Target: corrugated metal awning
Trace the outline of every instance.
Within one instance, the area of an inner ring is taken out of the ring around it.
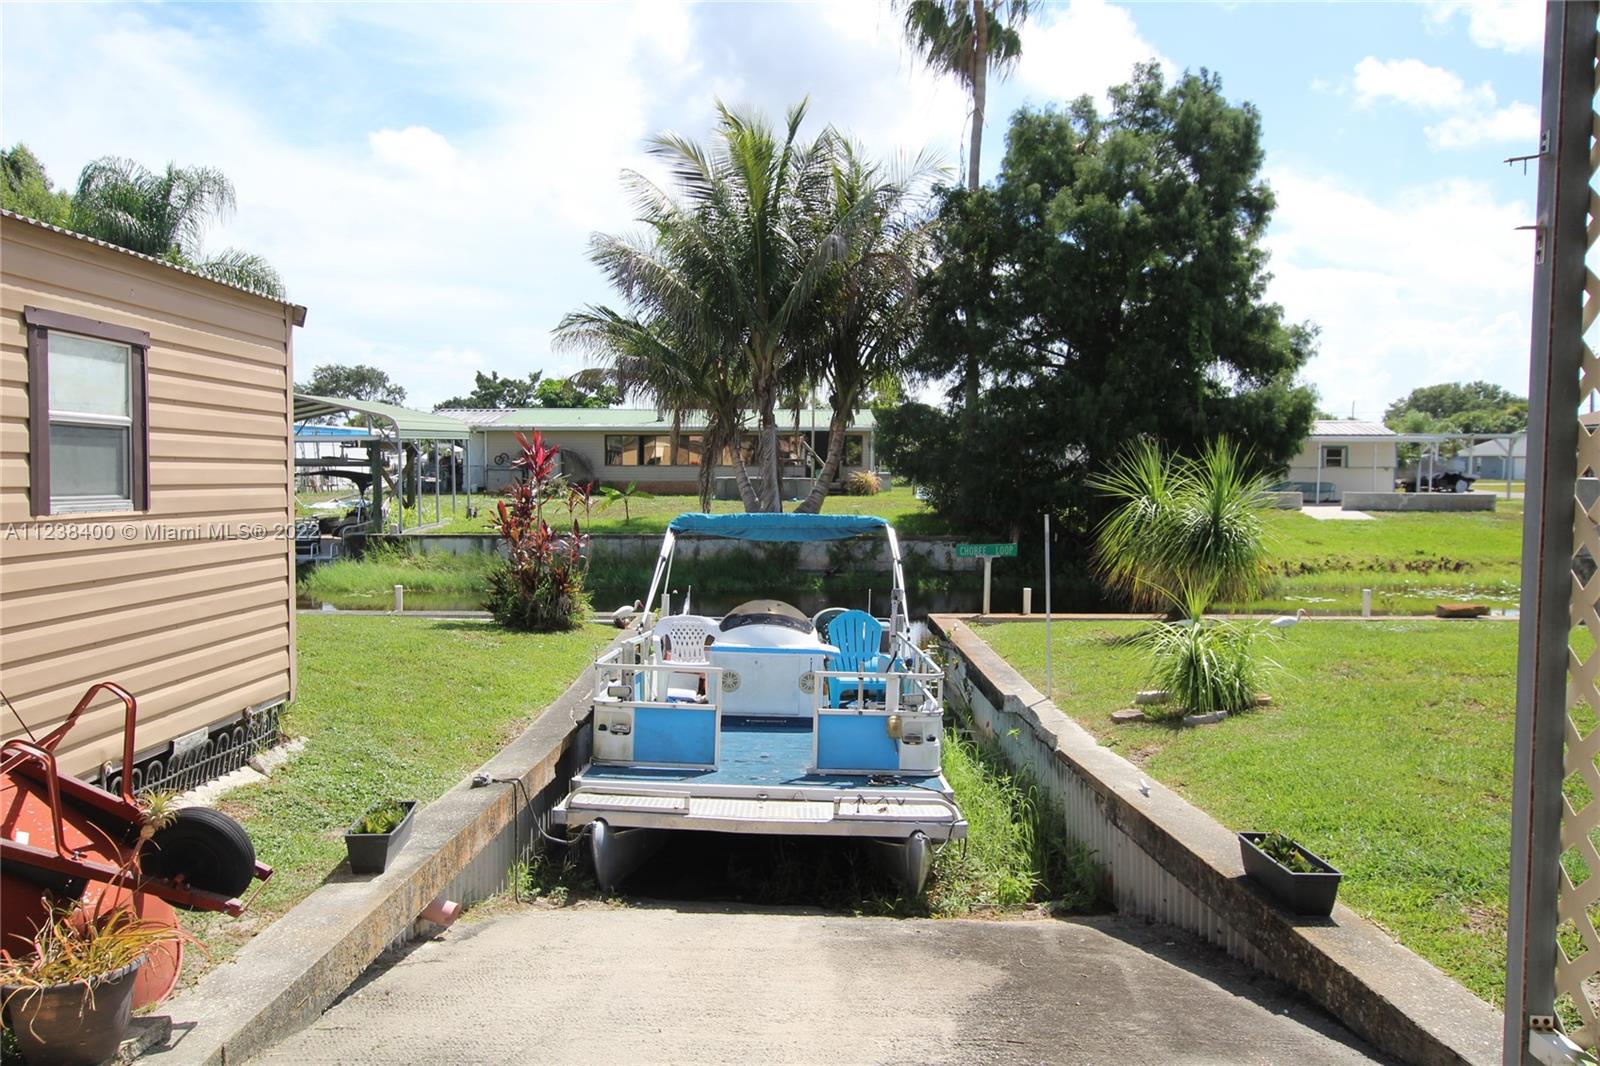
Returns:
[[[462,420],[437,413],[417,411],[385,403],[296,393],[294,399],[294,419],[296,423],[348,412],[364,414],[381,421],[389,432],[385,435],[404,441],[429,440],[468,440],[471,434],[471,427]]]

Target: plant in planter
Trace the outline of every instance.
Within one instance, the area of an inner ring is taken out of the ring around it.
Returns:
[[[0,955],[0,1007],[22,1056],[31,1066],[71,1066],[97,1064],[115,1056],[129,1026],[135,979],[153,948],[182,940],[194,940],[180,928],[144,919],[126,906],[111,906],[96,913],[74,902],[55,908],[33,936],[31,953]],[[120,871],[139,876],[141,851],[157,832],[175,823],[179,812],[168,793],[146,796],[140,833]],[[110,899],[125,898],[123,889]]]
[[[1281,833],[1240,832],[1239,837],[1242,860],[1247,874],[1297,914],[1323,916],[1330,915],[1343,874],[1331,865]]]
[[[344,837],[352,873],[383,873],[394,856],[403,848],[411,833],[416,802],[389,800],[374,806],[351,824]]]
[[[135,979],[151,948],[185,937],[179,928],[144,920],[123,907],[97,917],[84,914],[80,908],[59,908],[34,937],[32,955],[0,959],[0,994],[8,1024],[29,1066],[90,1066],[114,1057],[129,1027]]]

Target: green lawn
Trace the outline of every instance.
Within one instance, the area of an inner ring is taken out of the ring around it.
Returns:
[[[579,516],[585,531],[594,534],[636,533],[657,534],[664,532],[670,520],[680,514],[700,510],[698,497],[691,495],[660,495],[652,498],[629,501],[626,520],[622,504],[596,500],[588,517]],[[831,493],[823,507],[824,513],[878,515],[889,519],[902,534],[936,535],[949,532],[948,525],[916,498],[910,486],[899,486],[873,496],[852,496]],[[448,517],[448,498],[444,504],[447,519],[443,524],[423,529],[427,534],[447,534],[492,531],[491,518],[498,497],[478,495],[472,502],[482,510],[476,519],[464,518],[466,503],[460,503],[459,517],[452,519]],[[741,513],[744,507],[740,501],[718,500],[713,502],[713,513]],[[427,502],[422,517],[423,521],[432,520],[432,499]],[[565,508],[556,508],[556,514],[565,516]],[[791,501],[785,508],[792,510],[794,505]]]
[[[1303,622],[1268,645],[1284,672],[1270,685],[1276,705],[1208,728],[1181,729],[1151,724],[1113,725],[1109,716],[1143,686],[1147,670],[1140,652],[1116,641],[1139,628],[1136,623],[1058,623],[1054,630],[1055,701],[1064,711],[1113,748],[1235,830],[1283,830],[1345,872],[1341,898],[1485,999],[1498,1004],[1503,996],[1517,628],[1509,622],[1418,622]],[[992,646],[1044,691],[1044,627],[1015,622],[979,630]]]
[[[275,868],[243,920],[198,913],[185,918],[210,946],[214,960],[227,957],[252,933],[307,895],[344,861],[343,830],[372,804],[386,797],[432,801],[524,729],[574,679],[616,631],[599,625],[560,635],[515,634],[481,621],[302,615],[298,620],[299,695],[283,716],[284,732],[307,739],[306,749],[264,783],[229,792],[220,808],[240,819],[252,835],[260,859]]]
[[[1289,612],[1302,607],[1313,613],[1359,613],[1362,588],[1374,589],[1373,608],[1377,614],[1430,614],[1437,602],[1472,599],[1497,609],[1514,608],[1519,601],[1522,500],[1498,500],[1496,512],[1450,513],[1382,513],[1367,521],[1316,520],[1296,511],[1272,511],[1268,516],[1269,541],[1277,561],[1278,580],[1261,599],[1247,606],[1252,611]]]

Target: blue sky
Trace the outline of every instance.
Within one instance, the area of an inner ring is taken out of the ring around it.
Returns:
[[[60,183],[99,154],[221,166],[237,184],[240,210],[207,243],[249,247],[273,260],[310,316],[295,345],[300,378],[319,362],[371,362],[391,373],[419,407],[469,388],[473,370],[572,372],[579,357],[550,351],[550,329],[566,310],[611,296],[584,256],[589,234],[631,227],[618,172],[648,166],[643,140],[662,129],[704,136],[716,98],[778,114],[809,93],[813,126],[837,125],[883,156],[931,148],[955,169],[963,157],[966,105],[958,87],[925,71],[902,43],[894,13],[867,0],[805,4],[287,5],[7,5],[1,11],[0,140],[28,142]],[[1478,377],[1526,391],[1531,254],[1534,177],[1499,161],[1535,148],[1543,9],[1533,2],[1398,4],[1113,3],[1073,0],[1043,5],[1025,31],[1021,66],[990,93],[984,176],[999,164],[1008,115],[1021,105],[1047,106],[1124,81],[1135,61],[1219,72],[1229,99],[1252,101],[1263,113],[1267,176],[1280,202],[1270,233],[1274,297],[1291,317],[1321,327],[1321,352],[1306,371],[1329,410],[1371,417],[1415,385]]]

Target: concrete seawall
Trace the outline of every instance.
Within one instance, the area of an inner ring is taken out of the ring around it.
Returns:
[[[1456,512],[1495,511],[1497,498],[1488,492],[1445,493],[1441,492],[1415,493],[1346,491],[1341,497],[1341,506],[1343,510],[1414,512]]]
[[[374,877],[351,875],[343,865],[324,884],[248,943],[234,958],[158,1009],[172,1020],[173,1042],[143,1056],[166,1066],[224,1066],[241,1063],[316,1020],[390,944],[410,939],[419,926],[418,914],[440,894],[464,905],[487,899],[505,890],[511,864],[526,850],[553,805],[566,793],[573,771],[587,759],[591,674],[586,670],[524,733],[479,768],[493,777],[521,781],[471,788],[471,775],[417,812],[412,837],[385,873]]]
[[[1300,918],[1285,912],[1244,875],[1236,835],[1167,787],[1147,781],[1136,766],[1102,746],[1003,660],[963,618],[936,614],[929,623],[952,647],[947,692],[968,709],[976,728],[998,746],[1015,768],[1030,770],[1041,791],[1059,809],[1069,835],[1090,847],[1109,874],[1112,898],[1119,912],[1186,929],[1303,993],[1376,1047],[1406,1062],[1428,1066],[1490,1066],[1500,1061],[1501,1014],[1341,903],[1329,919]]]

